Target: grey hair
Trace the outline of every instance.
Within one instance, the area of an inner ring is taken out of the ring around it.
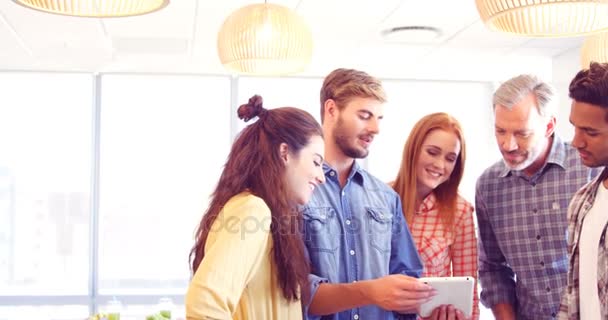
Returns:
[[[530,94],[535,96],[537,103],[537,110],[541,116],[552,115],[554,111],[555,97],[555,91],[552,86],[542,81],[537,77],[533,75],[528,75],[524,74],[512,78],[501,84],[494,94],[493,97],[493,105],[494,109],[498,105],[511,109],[519,102]]]

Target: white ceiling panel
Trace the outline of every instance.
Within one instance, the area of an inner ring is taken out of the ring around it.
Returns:
[[[168,6],[159,11],[150,14],[138,16],[117,18],[105,19],[103,21],[108,32],[112,37],[125,37],[129,38],[140,37],[148,38],[153,35],[160,38],[179,37],[190,34],[195,17],[195,8],[196,6],[194,1],[172,0]]]
[[[494,48],[505,49],[514,47],[518,47],[529,41],[529,38],[519,37],[503,33],[495,32],[490,30],[484,25],[482,21],[478,19],[476,22],[460,32],[448,41],[447,45],[451,47],[462,48]]]
[[[549,39],[533,40],[491,32],[481,23],[473,0],[277,0],[271,2],[292,8],[306,20],[313,33],[314,49],[312,62],[303,74],[308,75],[324,74],[338,67],[355,67],[392,77],[415,75],[433,74],[447,68],[453,69],[455,74],[461,73],[451,65],[462,61],[461,69],[478,62],[493,63],[495,58],[507,55],[548,59],[561,52],[580,45],[582,39]],[[22,7],[9,0],[0,2],[0,18],[5,17],[6,23],[0,22],[0,67],[4,69],[66,70],[132,72],[188,72],[227,73],[221,65],[217,56],[217,35],[222,23],[229,14],[241,7],[263,1],[236,0],[216,1],[188,0],[171,0],[169,5],[161,10],[147,15],[124,18],[79,18],[49,14]],[[397,33],[384,38],[382,31],[390,28],[410,25],[419,25],[440,28],[441,34],[418,32]]]
[[[381,1],[359,0],[302,0],[297,7],[297,12],[311,23],[316,22],[319,20],[333,22],[332,24],[326,24],[325,27],[340,27],[340,24],[353,25],[366,25],[368,26],[380,23],[401,5],[402,0],[385,0]]]
[[[9,24],[2,13],[0,13],[0,56],[3,59],[0,59],[0,63],[7,61],[11,59],[11,57],[29,57],[33,55],[33,51],[22,42],[22,40],[16,32],[13,26]]]
[[[34,50],[44,50],[51,48],[66,46],[79,47],[97,47],[98,43],[104,41],[104,35],[100,25],[99,19],[71,17],[45,13],[23,7],[14,3],[13,1],[0,1],[0,12],[2,12],[8,23],[14,27],[18,35],[26,45]]]
[[[414,64],[429,51],[429,47],[424,46],[402,45],[387,45],[382,47],[378,46],[362,46],[350,51],[350,52],[343,57],[343,61],[348,61],[353,67],[370,68],[378,70],[385,65],[389,65],[398,68],[405,67],[409,65]]]
[[[440,28],[443,26],[451,27],[444,31],[448,34],[458,30],[460,26],[466,26],[479,19],[475,6],[473,1],[437,0],[404,0],[400,7],[383,21],[383,27],[391,27],[407,25],[419,25],[430,26]]]
[[[519,48],[515,48],[508,53],[511,55],[545,56],[549,56],[554,57],[559,55],[572,49],[572,48],[545,47],[533,47],[523,46]]]
[[[523,45],[526,47],[535,48],[556,48],[566,50],[577,47],[581,46],[584,40],[584,37],[572,37],[568,38],[551,38],[531,39]]]
[[[311,28],[315,39],[326,40],[329,42],[336,41],[346,43],[352,42],[356,43],[373,39],[380,30],[382,21],[399,7],[401,0],[372,1],[368,0],[303,0],[297,8],[297,12],[307,21]]]
[[[395,12],[395,16],[409,16],[412,12],[436,19],[443,18],[447,19],[464,20],[474,19],[478,17],[478,12],[475,5],[475,1],[463,0],[403,0],[401,6],[398,11]]]

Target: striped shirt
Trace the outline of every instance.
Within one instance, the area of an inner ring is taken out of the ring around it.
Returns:
[[[511,170],[501,161],[486,169],[477,182],[475,204],[479,228],[479,277],[482,289],[480,297],[483,304],[489,308],[499,303],[510,303],[516,310],[518,319],[550,319],[555,317],[559,308],[561,294],[566,285],[566,278],[568,265],[566,236],[568,203],[576,191],[591,180],[599,172],[583,166],[575,149],[555,135],[546,164],[535,175],[529,176],[520,171]]]
[[[411,232],[424,265],[423,277],[430,277],[468,276],[477,278],[478,261],[477,244],[473,215],[473,206],[459,195],[457,199],[456,209],[453,220],[453,230],[446,230],[439,214],[435,196],[432,192],[425,198],[416,212],[410,227]],[[479,316],[479,310],[477,288],[475,283],[473,302],[473,320],[477,320]]]
[[[262,198],[253,195],[247,190],[234,196],[226,203],[213,223],[205,243],[204,257],[192,278],[185,297],[186,320],[213,319],[254,320],[302,320],[302,305],[300,301],[289,301],[284,297],[277,275],[277,269],[272,251],[273,243],[272,235],[270,231],[273,220],[270,209]]]
[[[567,283],[567,287],[562,297],[559,316],[559,320],[576,320],[580,319],[579,301],[580,294],[579,289],[579,278],[580,266],[578,245],[584,218],[593,206],[598,189],[602,182],[608,177],[608,169],[604,169],[603,173],[591,183],[587,185],[575,194],[568,209],[568,243],[569,265]],[[608,319],[608,241],[606,241],[607,227],[604,226],[598,249],[597,283],[601,309],[602,319]]]

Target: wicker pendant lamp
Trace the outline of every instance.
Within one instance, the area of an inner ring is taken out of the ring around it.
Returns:
[[[303,19],[287,7],[265,3],[245,6],[232,13],[224,22],[218,34],[218,52],[221,63],[229,70],[239,74],[262,75],[281,75],[293,73],[303,70],[311,60],[312,52],[312,37],[311,32]]]
[[[588,34],[603,30],[608,29],[608,0],[483,0],[476,0],[477,8],[481,18],[490,29],[513,34],[534,37],[563,37]]]
[[[591,62],[608,63],[608,32],[598,33],[599,34],[592,35],[586,38],[581,49],[581,65],[584,69],[589,68]]]
[[[146,14],[163,8],[168,5],[169,0],[12,0],[21,5],[33,9],[49,13],[73,16],[88,17],[122,17]]]

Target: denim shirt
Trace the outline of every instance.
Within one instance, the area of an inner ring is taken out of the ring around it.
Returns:
[[[304,221],[304,232],[305,242],[311,262],[312,273],[309,277],[312,298],[321,283],[351,283],[356,281],[375,279],[391,274],[404,274],[418,278],[424,269],[403,215],[400,198],[388,185],[361,169],[355,160],[344,188],[341,189],[337,172],[326,164],[323,165],[327,182],[316,188],[310,201],[302,210]],[[369,305],[322,317],[308,315],[308,306],[304,307],[306,319],[332,319],[336,320],[367,319],[379,320],[404,318],[415,319],[415,315],[402,316],[374,305]]]

